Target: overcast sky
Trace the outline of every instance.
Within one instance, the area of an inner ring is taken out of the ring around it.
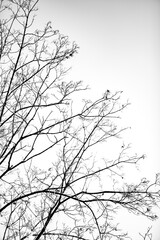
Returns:
[[[154,172],[160,171],[160,105],[160,96],[159,92],[160,88],[160,0],[63,0],[40,0],[37,24],[38,27],[42,26],[47,21],[52,21],[53,26],[65,35],[68,35],[70,40],[76,42],[80,47],[78,55],[74,57],[71,63],[72,69],[69,75],[75,81],[83,80],[85,84],[89,84],[92,89],[92,94],[98,97],[107,89],[114,91],[123,90],[124,99],[129,99],[131,105],[124,115],[124,125],[131,126],[131,130],[125,136],[128,141],[133,143],[133,149],[139,153],[145,153],[147,157],[143,166],[143,170],[147,176],[152,178]]]
[[[128,109],[124,118],[127,125],[132,127],[128,137],[137,152],[145,153],[149,157],[147,161],[153,171],[159,167],[160,151],[159,142],[160,144],[160,96],[159,92],[160,88],[160,11],[160,0],[89,0],[85,1],[71,0],[47,0],[41,1],[39,6],[38,21],[39,26],[42,25],[47,21],[52,21],[53,26],[64,34],[69,36],[71,41],[76,41],[80,48],[78,55],[71,61],[72,70],[70,74],[74,80],[83,80],[85,84],[89,83],[92,88],[92,93],[97,94],[97,96],[107,89],[114,90],[124,90],[124,96],[133,104]]]

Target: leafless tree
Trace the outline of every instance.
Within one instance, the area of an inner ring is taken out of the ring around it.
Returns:
[[[140,214],[152,219],[157,219],[156,215],[152,212],[152,208],[158,204],[160,197],[158,190],[160,183],[160,177],[157,173],[153,184],[143,177],[138,184],[130,185],[126,184],[122,174],[122,166],[126,164],[134,165],[145,156],[129,156],[129,146],[121,145],[119,153],[114,159],[103,158],[94,154],[100,145],[106,148],[108,141],[112,138],[118,138],[125,129],[117,127],[117,122],[120,117],[121,113],[128,103],[122,104],[120,100],[121,92],[112,93],[108,90],[98,100],[78,100],[77,96],[88,87],[83,87],[82,82],[64,81],[64,76],[68,70],[64,68],[65,61],[73,56],[78,50],[77,44],[69,42],[68,38],[52,28],[51,23],[47,23],[43,30],[34,30],[34,21],[37,8],[38,0],[1,0],[1,15],[5,16],[0,23],[1,34],[0,39],[0,57],[1,61],[0,74],[1,78],[0,87],[0,224],[1,240],[44,239],[60,240],[86,239],[125,239],[130,238],[119,229],[113,218],[118,208],[122,207],[135,214]]]
[[[151,227],[149,227],[144,235],[143,236],[140,232],[140,236],[141,236],[143,240],[152,240],[152,233],[149,231],[151,231]]]

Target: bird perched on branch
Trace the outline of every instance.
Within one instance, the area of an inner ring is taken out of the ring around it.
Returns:
[[[105,98],[107,101],[108,97],[108,94],[109,96],[110,92],[107,88],[107,91],[105,93]]]

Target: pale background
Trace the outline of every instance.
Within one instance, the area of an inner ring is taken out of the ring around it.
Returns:
[[[132,127],[128,137],[137,151],[141,152],[146,154],[148,158],[145,164],[149,164],[149,170],[153,172],[160,168],[159,162],[160,154],[159,146],[160,140],[160,107],[159,109],[160,97],[159,93],[160,87],[160,0],[89,0],[85,1],[71,0],[41,0],[39,6],[38,19],[38,23],[37,27],[42,27],[46,21],[51,21],[53,26],[65,35],[69,36],[70,41],[75,41],[80,47],[78,55],[74,57],[70,64],[73,67],[70,73],[71,79],[76,81],[83,80],[85,84],[89,84],[92,90],[92,94],[97,94],[97,97],[107,89],[113,90],[123,90],[125,99],[129,99],[131,105],[126,112],[124,119],[126,125]]]
[[[85,96],[95,96],[99,97],[106,89],[113,91],[123,91],[123,100],[128,99],[131,103],[128,109],[123,115],[123,122],[124,126],[131,126],[131,129],[124,136],[124,140],[132,143],[132,149],[139,154],[146,154],[147,157],[140,167],[142,177],[146,176],[150,179],[153,179],[156,172],[160,171],[160,149],[159,145],[160,141],[160,97],[159,93],[160,87],[160,0],[66,0],[40,0],[37,23],[37,28],[42,27],[46,21],[51,21],[53,26],[65,35],[69,36],[70,41],[75,41],[80,47],[78,55],[72,59],[69,65],[73,67],[68,76],[72,80],[78,81],[83,80],[85,84],[89,84],[92,90]],[[136,232],[141,231],[143,232],[146,226],[151,225],[153,223],[123,212],[119,218],[121,224],[136,240],[141,239]],[[154,235],[153,240],[160,240],[160,219],[154,224],[153,231]],[[131,175],[129,180],[133,182],[136,177],[135,173]]]
[[[123,136],[124,140],[132,143],[132,151],[141,154],[146,154],[146,158],[139,166],[141,175],[153,180],[155,172],[160,172],[160,106],[160,97],[159,93],[160,87],[160,0],[40,0],[39,5],[39,10],[37,13],[36,28],[42,28],[47,21],[51,21],[53,27],[65,35],[69,36],[70,42],[74,41],[80,46],[79,53],[68,64],[73,67],[66,77],[76,81],[83,80],[85,85],[90,84],[91,90],[86,95],[86,97],[96,98],[100,97],[105,90],[116,91],[123,91],[123,101],[128,99],[131,104],[124,113],[122,121],[123,126],[131,126],[131,129],[126,132]],[[134,216],[126,212],[121,212],[118,218],[121,227],[128,231],[135,240],[140,240],[138,233],[139,231],[144,232],[152,223],[140,217]],[[153,240],[160,240],[160,219],[153,225]],[[135,174],[131,174],[132,170],[128,169],[128,181],[133,182],[137,178],[139,173]]]

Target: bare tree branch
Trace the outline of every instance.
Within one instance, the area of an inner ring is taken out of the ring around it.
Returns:
[[[53,29],[50,22],[41,30],[34,29],[35,12],[37,12],[38,0],[9,0],[0,2],[1,14],[5,13],[6,18],[0,21],[0,57],[1,61],[0,72],[1,79],[0,86],[0,215],[1,219],[0,231],[3,240],[31,239],[60,240],[66,239],[70,240],[77,239],[85,240],[90,239],[112,240],[125,239],[131,239],[126,233],[120,230],[114,220],[114,216],[119,208],[124,208],[133,213],[142,215],[152,220],[158,219],[152,208],[159,205],[160,197],[159,187],[160,183],[160,175],[157,174],[154,182],[150,182],[143,177],[139,183],[127,184],[123,175],[122,167],[126,165],[136,165],[139,161],[144,159],[144,155],[140,156],[129,154],[130,146],[126,145],[121,146],[122,142],[120,136],[127,129],[118,127],[121,113],[130,103],[121,103],[121,92],[112,93],[108,90],[96,101],[86,100],[78,101],[77,96],[82,91],[86,91],[88,87],[83,86],[82,82],[64,81],[64,77],[68,70],[64,68],[65,62],[77,53],[78,47],[75,43],[70,43],[68,37]],[[120,150],[116,157],[110,159],[107,155],[107,144],[110,139],[119,139]],[[149,228],[144,236],[140,235],[145,240],[153,238]],[[103,146],[106,151],[104,158],[100,157],[99,150]]]

